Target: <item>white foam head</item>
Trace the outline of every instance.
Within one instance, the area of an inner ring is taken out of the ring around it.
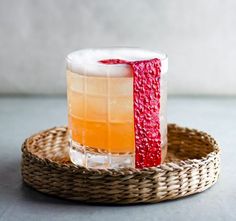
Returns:
[[[146,60],[155,58],[159,58],[161,61],[161,74],[166,73],[168,68],[168,59],[166,55],[161,53],[154,52],[136,48],[107,48],[102,49],[84,49],[73,52],[68,55],[66,59],[67,61],[67,68],[71,71],[82,75],[97,76],[125,77],[128,77],[132,75],[129,65],[123,64],[103,64],[99,62],[100,60],[111,59],[119,59],[129,61],[133,61]]]

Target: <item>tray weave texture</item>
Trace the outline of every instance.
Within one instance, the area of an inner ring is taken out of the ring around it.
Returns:
[[[119,169],[109,169],[105,170],[99,169],[90,169],[74,165],[69,161],[68,150],[68,132],[66,127],[57,127],[43,131],[26,139],[22,146],[22,174],[24,182],[39,191],[45,193],[64,198],[88,202],[125,204],[140,203],[153,203],[171,199],[174,199],[201,192],[212,186],[217,181],[219,173],[219,166],[220,150],[218,145],[214,139],[206,133],[191,129],[180,127],[174,124],[168,124],[168,153],[164,164],[157,167],[142,169],[125,168]]]

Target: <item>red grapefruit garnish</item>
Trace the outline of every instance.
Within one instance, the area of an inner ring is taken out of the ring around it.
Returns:
[[[161,163],[161,145],[160,122],[159,118],[160,104],[160,86],[161,64],[160,59],[155,58],[150,60],[136,61],[132,62],[119,59],[110,59],[98,61],[104,64],[128,64],[131,68],[133,75],[133,93],[134,115],[135,145],[135,164],[136,168],[140,168],[156,166]]]

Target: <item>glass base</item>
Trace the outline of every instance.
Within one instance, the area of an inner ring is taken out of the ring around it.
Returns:
[[[100,169],[125,168],[134,168],[135,166],[135,161],[134,154],[129,153],[125,154],[115,154],[103,152],[100,152],[95,149],[87,147],[84,146],[71,140],[70,141],[70,148],[69,152],[71,161],[75,164],[78,165],[90,168]]]

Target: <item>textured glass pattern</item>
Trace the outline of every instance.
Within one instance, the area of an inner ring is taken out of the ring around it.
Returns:
[[[72,153],[79,150],[84,156],[83,166],[84,165],[90,166],[89,163],[93,157],[97,157],[99,162],[95,163],[99,167],[103,165],[105,161],[109,161],[108,164],[111,164],[112,159],[107,159],[109,154],[118,155],[123,157],[127,156],[130,166],[133,166],[134,142],[133,104],[132,77],[98,77],[82,75],[67,70],[68,94],[68,102],[69,124],[71,140],[74,146]],[[105,156],[103,161],[99,155],[100,155]]]

